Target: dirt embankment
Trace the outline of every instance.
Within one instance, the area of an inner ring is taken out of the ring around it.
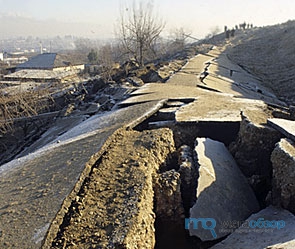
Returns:
[[[283,24],[250,30],[247,30],[245,34],[232,40],[233,47],[228,51],[230,59],[237,63],[254,75],[258,76],[266,86],[271,88],[276,93],[278,97],[290,104],[295,105],[295,48],[294,44],[295,34],[295,21],[290,21]]]
[[[72,204],[57,235],[50,248],[153,248],[155,244],[154,221],[155,221],[154,204],[154,196],[153,183],[157,172],[168,156],[175,150],[173,140],[173,135],[170,129],[162,129],[142,132],[121,130],[114,137],[111,145],[93,170],[89,177],[84,184],[78,195]]]

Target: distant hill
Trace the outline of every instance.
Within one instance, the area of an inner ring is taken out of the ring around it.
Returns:
[[[295,105],[295,21],[288,21],[287,23],[244,31],[245,33],[236,37],[232,42],[232,47],[228,51],[229,58],[242,66],[251,73],[261,78],[264,84],[272,89],[276,93],[278,97],[290,104]]]
[[[97,24],[81,23],[76,23],[74,19],[73,22],[63,22],[55,20],[38,20],[33,18],[21,16],[13,15],[6,15],[0,13],[0,39],[11,38],[11,37],[30,36],[49,37],[47,36],[67,35],[82,36],[90,38],[99,38],[98,31],[101,31],[101,25]]]

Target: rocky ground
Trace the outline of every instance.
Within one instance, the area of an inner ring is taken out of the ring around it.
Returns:
[[[276,79],[270,80],[268,72],[280,72],[282,64],[277,68],[269,58],[271,52],[265,53],[265,41],[273,51],[274,61],[293,63],[287,52],[277,51],[276,38],[262,39],[271,35],[272,28],[277,37],[286,37],[292,33],[293,21],[280,26],[241,31],[232,39],[220,42],[218,46],[206,45],[200,54],[188,59],[151,66],[138,70],[128,68],[128,76],[120,81],[120,88],[99,79],[92,80],[87,90],[92,94],[83,96],[83,103],[78,107],[69,105],[64,110],[64,117],[85,116],[85,121],[79,120],[77,125],[70,119],[66,126],[73,122],[72,129],[67,130],[62,122],[57,133],[54,127],[24,153],[34,153],[4,165],[0,169],[2,195],[0,204],[1,218],[5,222],[0,225],[0,245],[7,248],[43,248],[192,248],[196,249],[207,248],[293,248],[295,243],[294,190],[295,149],[294,144],[294,117],[292,109],[292,92],[287,96],[287,92],[276,88]],[[261,57],[252,61],[257,67],[251,68],[249,48]],[[207,224],[194,222],[199,218],[207,219]],[[291,85],[293,75],[288,75],[285,79]],[[109,112],[99,112],[100,107],[105,107]],[[16,187],[14,180],[20,181]],[[280,55],[285,52],[284,60]]]

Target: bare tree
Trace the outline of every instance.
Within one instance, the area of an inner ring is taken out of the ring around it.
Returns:
[[[121,9],[119,28],[118,34],[124,48],[129,55],[133,56],[140,66],[144,66],[144,61],[146,57],[149,52],[155,53],[153,46],[156,41],[159,37],[165,25],[163,21],[158,18],[153,11],[153,5],[151,1],[145,2],[142,1],[138,3],[134,1],[131,8],[126,7]]]

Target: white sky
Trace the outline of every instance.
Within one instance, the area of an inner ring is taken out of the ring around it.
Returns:
[[[217,26],[223,29],[224,25],[230,27],[243,22],[252,23],[257,26],[265,26],[284,22],[295,18],[295,0],[236,0],[154,0],[155,9],[160,17],[166,22],[166,33],[173,29],[182,27],[186,30],[191,31],[194,36],[198,37],[202,37],[209,33],[211,29]],[[133,0],[0,0],[0,15],[9,16],[16,16],[39,20],[39,24],[43,22],[47,25],[43,35],[47,35],[45,31],[50,29],[48,23],[53,23],[51,32],[61,33],[62,26],[57,25],[56,21],[81,24],[76,26],[76,30],[71,29],[69,33],[75,31],[76,34],[109,37],[113,35],[120,7],[125,4],[127,5],[133,2]],[[0,32],[9,32],[9,27],[3,28],[4,24],[0,22]],[[30,33],[27,29],[26,32]],[[20,27],[20,33],[22,28]]]

